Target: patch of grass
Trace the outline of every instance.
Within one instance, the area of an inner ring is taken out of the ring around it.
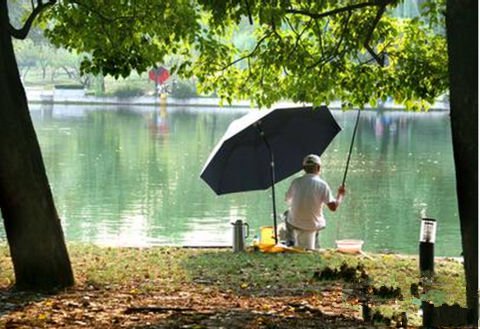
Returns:
[[[199,282],[209,282],[224,290],[232,290],[237,292],[267,294],[269,289],[282,290],[288,289],[292,290],[315,289],[309,285],[315,270],[326,265],[324,260],[316,254],[282,254],[242,253],[234,254],[229,250],[219,250],[217,251],[210,251],[192,255],[183,261],[183,265],[187,271],[191,280]]]
[[[336,285],[341,287],[346,302],[353,296],[358,298],[365,282],[348,283],[338,279],[332,280],[314,280],[314,273],[328,268],[340,271],[342,267],[356,268],[360,265],[368,276],[367,284],[375,290],[388,289],[401,291],[402,298],[384,298],[371,294],[369,300],[373,312],[377,311],[388,318],[395,317],[404,312],[409,314],[411,324],[422,324],[418,312],[421,300],[432,300],[436,305],[457,303],[465,307],[465,286],[462,263],[452,260],[436,260],[436,273],[431,289],[417,298],[411,292],[411,284],[418,284],[421,280],[418,267],[418,260],[412,256],[390,255],[370,255],[366,257],[342,254],[331,250],[321,253],[289,254],[268,254],[256,253],[234,254],[230,251],[220,251],[206,251],[184,258],[183,265],[192,281],[216,286],[222,291],[233,292],[240,295],[257,296],[280,296],[310,294],[318,294],[322,297],[322,292],[330,289]],[[351,307],[358,307],[359,298]]]
[[[100,247],[92,245],[80,245],[77,244],[69,246],[70,255],[77,282],[83,282],[88,285],[92,285],[98,287],[106,287],[114,285],[130,285],[136,289],[147,290],[158,285],[169,287],[171,289],[177,289],[185,280],[186,274],[178,262],[187,255],[184,250],[173,248],[122,248]]]
[[[231,251],[221,250],[217,251],[205,251],[190,255],[183,261],[183,265],[188,272],[190,279],[202,282],[211,282],[225,290],[233,290],[238,291],[247,290],[251,293],[262,292],[273,286],[281,288],[315,290],[317,286],[326,284],[322,282],[316,282],[312,280],[314,272],[328,267],[338,269],[344,264],[355,267],[361,264],[368,275],[372,286],[377,287],[383,286],[401,289],[403,295],[407,298],[411,296],[410,291],[411,284],[418,284],[420,280],[418,266],[416,258],[396,255],[372,255],[368,258],[358,256],[341,254],[333,251],[327,251],[323,253],[288,254],[272,254],[254,253],[232,254]],[[463,267],[459,262],[451,260],[437,261],[435,280],[432,289],[438,295],[445,294],[444,302],[465,305],[464,294],[465,285],[463,273]]]

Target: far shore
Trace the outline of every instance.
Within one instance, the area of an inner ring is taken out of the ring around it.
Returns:
[[[120,105],[125,106],[129,105],[136,106],[158,106],[162,104],[173,107],[183,107],[187,106],[198,107],[215,107],[238,108],[256,108],[249,100],[234,101],[231,105],[226,103],[222,104],[219,98],[200,97],[181,99],[175,98],[167,95],[164,99],[154,95],[135,97],[115,97],[107,96],[101,97],[86,94],[84,90],[61,90],[57,89],[51,90],[35,87],[25,87],[28,102],[34,104],[41,104],[90,105]],[[370,110],[375,110],[379,109],[388,110],[403,110],[404,106],[400,104],[396,104],[392,102],[379,102],[377,107],[366,106],[365,109]],[[436,102],[428,111],[449,111],[449,102]],[[275,103],[272,107],[306,106],[311,105],[306,103],[295,103],[286,101]],[[341,102],[335,101],[327,105],[332,110],[342,109]]]

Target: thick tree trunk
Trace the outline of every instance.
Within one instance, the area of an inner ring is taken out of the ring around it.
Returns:
[[[467,293],[467,304],[471,312],[471,321],[476,323],[478,318],[478,64],[477,60],[478,50],[478,5],[477,0],[447,0],[447,35],[449,62],[451,121],[454,158],[456,173],[458,204],[461,230]]]
[[[69,286],[73,284],[73,275],[59,219],[54,204],[39,146],[29,112],[25,92],[21,82],[10,36],[7,27],[8,23],[7,0],[0,0],[0,92],[0,130],[2,134],[0,141],[0,206],[11,255],[18,288],[35,290]]]

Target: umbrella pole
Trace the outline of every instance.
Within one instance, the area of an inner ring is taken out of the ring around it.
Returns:
[[[273,214],[274,232],[274,236],[275,244],[279,243],[278,242],[277,229],[277,217],[276,210],[275,187],[275,170],[274,155],[269,143],[268,142],[262,129],[261,128],[260,122],[259,122],[255,125],[267,148],[269,152],[270,160],[270,164],[271,170],[270,169],[271,176],[272,192]]]
[[[354,125],[354,130],[352,136],[351,142],[348,155],[346,166],[342,182],[342,186],[346,185],[345,184],[347,174],[349,165],[355,137],[358,126],[360,114],[360,109],[358,109],[355,126]]]
[[[270,149],[271,161],[271,171],[272,191],[273,212],[274,232],[274,236],[275,244],[279,243],[278,242],[277,229],[277,218],[276,209],[275,188],[275,166],[273,154]]]

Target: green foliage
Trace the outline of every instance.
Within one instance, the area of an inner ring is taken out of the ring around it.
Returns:
[[[188,0],[152,1],[128,1],[118,5],[106,5],[101,1],[87,0],[82,2],[72,1],[66,1],[58,2],[43,18],[54,23],[46,31],[47,37],[56,45],[61,45],[70,50],[90,53],[92,57],[85,57],[81,65],[82,72],[87,73],[110,75],[117,77],[126,77],[133,71],[144,72],[162,60],[167,53],[176,53],[181,43],[192,40],[196,24],[196,13]]]
[[[422,5],[423,19],[430,27],[440,31],[444,31],[446,24],[445,18],[446,8],[446,0],[430,0],[429,1],[425,1]]]
[[[348,10],[333,14],[319,15],[324,13],[359,3],[337,1],[333,2],[317,1],[306,2],[302,1],[250,1],[249,14],[255,18],[254,31],[255,45],[249,49],[243,49],[228,40],[222,39],[218,33],[237,23],[242,12],[237,6],[226,6],[213,8],[215,1],[201,1],[204,9],[210,12],[214,26],[221,25],[222,29],[213,28],[199,38],[199,57],[191,68],[194,75],[198,77],[204,91],[218,90],[219,95],[229,101],[236,98],[251,98],[259,105],[269,106],[274,102],[284,99],[309,102],[316,104],[339,100],[352,106],[374,105],[379,100],[385,100],[390,97],[412,109],[424,108],[448,89],[446,44],[444,35],[419,19],[403,19],[384,15],[370,34],[378,9],[374,6]],[[367,43],[375,53],[377,60],[366,48]],[[393,0],[389,6],[393,7],[398,3]],[[247,62],[247,66],[240,66],[239,62]]]

